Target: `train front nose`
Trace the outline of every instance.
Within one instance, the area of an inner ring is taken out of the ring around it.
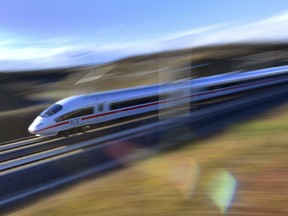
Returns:
[[[28,128],[28,132],[35,135],[36,135],[40,134],[38,133],[41,129],[43,125],[42,119],[39,115],[32,123]]]

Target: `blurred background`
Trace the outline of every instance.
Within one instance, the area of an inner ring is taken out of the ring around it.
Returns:
[[[58,100],[73,95],[193,78],[286,65],[288,61],[288,2],[284,0],[256,0],[252,1],[232,0],[205,0],[201,1],[185,0],[134,1],[130,0],[83,0],[79,1],[63,0],[1,0],[0,5],[0,120],[2,124],[0,132],[0,142],[29,136],[27,129],[29,125],[41,111]],[[180,149],[153,157],[145,162],[135,163],[128,169],[76,187],[67,194],[52,197],[15,213],[15,215],[178,215],[288,215],[288,210],[285,201],[288,197],[287,170],[287,139],[286,130],[288,126],[287,115],[287,103],[245,123],[230,127],[222,134],[196,142],[192,141]]]

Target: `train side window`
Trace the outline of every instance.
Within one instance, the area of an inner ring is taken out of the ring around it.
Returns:
[[[90,108],[85,108],[77,110],[75,110],[73,111],[60,116],[55,119],[56,122],[59,122],[70,119],[83,116],[90,115],[94,113],[93,107],[88,107]]]
[[[120,109],[122,108],[134,106],[143,104],[155,102],[159,100],[159,96],[157,94],[156,96],[152,96],[140,98],[126,101],[116,102],[111,104],[110,107],[111,105],[111,110],[116,109]]]
[[[220,85],[214,85],[209,87],[209,91],[215,91],[219,89],[220,87]]]

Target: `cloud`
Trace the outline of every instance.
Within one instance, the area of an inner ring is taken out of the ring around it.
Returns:
[[[264,23],[272,24],[284,22],[286,23],[288,19],[288,11],[284,11],[280,13],[279,14],[266,19],[261,22]]]
[[[3,39],[5,40],[0,40],[0,47],[3,46],[7,46],[11,45],[15,43],[15,41],[10,39],[11,40],[7,39],[9,40],[5,39],[7,40]]]
[[[26,69],[73,66],[78,65],[102,63],[124,57],[139,54],[197,46],[239,42],[249,42],[288,41],[288,11],[283,12],[268,18],[251,23],[246,24],[232,23],[230,22],[207,26],[180,32],[176,32],[151,39],[142,39],[140,40],[136,38],[125,41],[117,41],[101,43],[96,41],[90,42],[80,42],[75,38],[63,36],[40,41],[31,42],[31,40],[16,41],[11,39],[4,40],[0,40],[0,70],[21,68]]]
[[[194,41],[196,45],[200,45],[226,43],[246,41],[255,42],[280,41],[278,40],[284,41],[288,41],[288,28],[287,30],[288,22],[288,10],[278,15],[262,20],[252,23],[232,27],[219,31],[209,32],[209,35],[201,35],[201,37],[196,37]]]

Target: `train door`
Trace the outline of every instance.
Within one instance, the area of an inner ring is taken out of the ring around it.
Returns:
[[[107,112],[107,108],[105,103],[103,99],[97,99],[96,108],[95,106],[95,111],[98,115],[97,120],[97,122],[101,122],[105,120],[105,113]]]

